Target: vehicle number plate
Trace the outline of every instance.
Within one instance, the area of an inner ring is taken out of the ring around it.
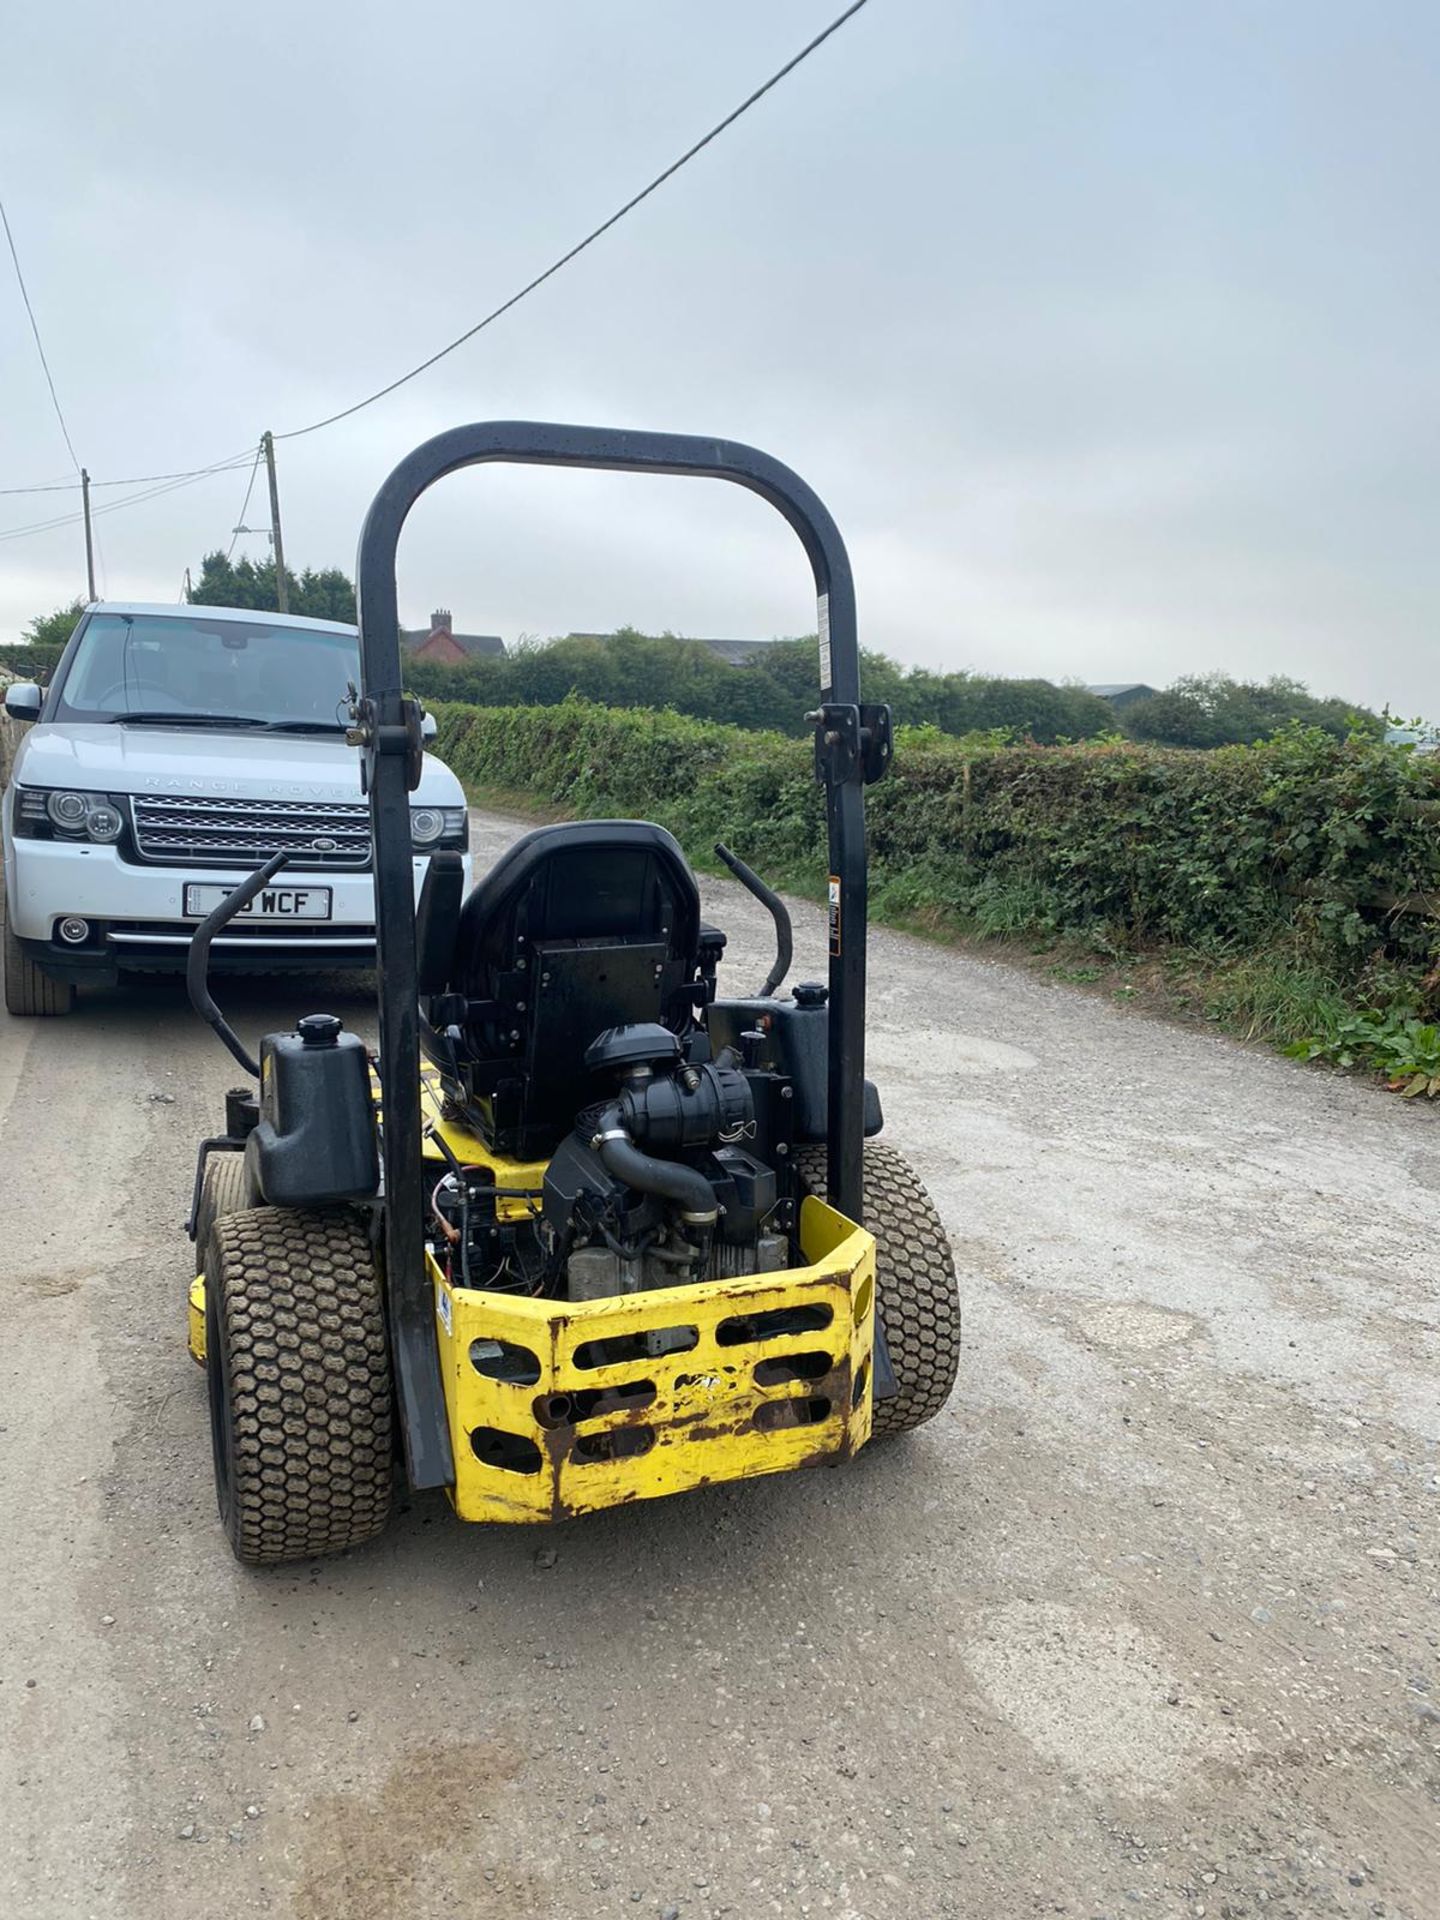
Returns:
[[[332,890],[327,887],[273,887],[264,889],[237,914],[237,920],[296,921],[329,921],[332,909]],[[184,891],[184,909],[187,916],[203,918],[216,909],[235,889],[219,884],[188,884]]]

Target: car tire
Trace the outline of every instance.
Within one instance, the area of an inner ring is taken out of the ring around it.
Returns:
[[[6,911],[3,926],[4,999],[7,1012],[19,1017],[53,1017],[71,1013],[74,1003],[74,988],[72,984],[55,980],[31,958],[11,928]]]

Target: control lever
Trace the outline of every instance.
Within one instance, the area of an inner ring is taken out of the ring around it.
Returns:
[[[253,873],[200,923],[192,935],[187,959],[186,984],[192,1006],[213,1030],[247,1074],[258,1081],[261,1070],[224,1018],[209,991],[208,972],[210,950],[214,937],[267,886],[279,870],[288,864],[289,853],[281,851]]]
[[[759,992],[761,998],[773,997],[789,971],[793,955],[793,933],[791,920],[783,901],[749,866],[722,843],[716,843],[714,849],[716,854],[747,889],[770,913],[775,924],[777,949],[776,959]]]

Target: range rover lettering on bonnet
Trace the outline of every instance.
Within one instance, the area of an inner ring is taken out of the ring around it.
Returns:
[[[187,768],[183,777],[186,789],[199,794],[230,794],[240,797],[272,797],[286,799],[314,798],[323,800],[333,797],[335,789],[329,785],[291,781],[274,782],[252,779],[217,779],[194,775]],[[170,773],[132,776],[135,785],[146,789],[171,788],[176,784],[176,774]]]

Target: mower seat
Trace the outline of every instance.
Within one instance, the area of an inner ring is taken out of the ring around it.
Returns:
[[[441,873],[430,901],[423,894],[418,919],[424,1050],[440,1071],[447,1091],[493,1151],[526,1161],[548,1157],[584,1107],[610,1092],[584,1067],[584,1050],[607,1027],[658,1020],[684,1038],[693,1026],[697,1006],[710,997],[718,948],[710,934],[702,941],[698,888],[682,850],[667,830],[646,822],[594,821],[543,826],[518,840],[474,888],[455,916],[447,970],[441,968],[450,881]]]

